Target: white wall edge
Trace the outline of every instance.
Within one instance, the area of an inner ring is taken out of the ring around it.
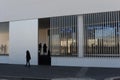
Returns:
[[[90,57],[92,58],[86,58],[72,57],[52,57],[52,61],[51,59],[52,63],[52,66],[67,66],[82,67],[100,67],[115,68],[120,68],[120,58],[96,58]]]

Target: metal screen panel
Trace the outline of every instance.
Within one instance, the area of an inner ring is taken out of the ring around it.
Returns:
[[[120,36],[120,22],[119,18],[120,16],[120,12],[118,11],[114,12],[107,12],[101,13],[85,14],[83,16],[84,32],[84,56],[89,57],[118,57],[120,56],[119,53],[120,53],[119,50],[120,41],[119,38],[120,40],[119,34]]]
[[[77,16],[63,16],[59,17],[56,17],[50,18],[50,46],[52,55],[56,55],[69,56],[76,56],[77,54]]]

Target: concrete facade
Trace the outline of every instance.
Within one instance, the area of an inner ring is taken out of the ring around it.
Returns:
[[[84,38],[83,29],[83,17],[81,16],[82,14],[93,13],[103,12],[112,11],[119,11],[120,9],[120,4],[119,6],[120,1],[107,0],[101,1],[103,0],[96,1],[98,0],[93,0],[89,1],[85,0],[70,0],[72,1],[64,0],[20,0],[21,1],[13,0],[10,1],[6,0],[1,0],[0,3],[0,13],[1,11],[0,18],[0,22],[8,21],[10,22],[9,29],[10,51],[9,56],[0,56],[0,63],[19,64],[25,64],[25,53],[27,49],[30,50],[32,58],[31,63],[33,65],[38,65],[38,18],[42,18],[59,16],[72,15],[78,15],[78,39],[79,42],[78,47],[78,56],[76,57],[53,57],[52,55],[51,64],[51,65],[56,66],[71,66],[90,67],[120,67],[120,59],[118,58],[91,58],[87,58],[83,57],[84,49],[83,50],[84,41],[83,36]]]

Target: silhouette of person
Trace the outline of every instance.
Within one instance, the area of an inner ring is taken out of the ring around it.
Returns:
[[[30,67],[30,63],[31,57],[29,50],[27,50],[26,53],[26,66]]]
[[[7,46],[5,44],[4,46],[4,54],[6,54],[6,50]]]
[[[47,47],[45,43],[43,46],[43,53],[45,54],[47,51]]]
[[[40,43],[38,47],[39,49],[39,54],[41,54],[42,47],[42,43]]]
[[[1,48],[2,53],[4,53],[4,47],[2,43]]]

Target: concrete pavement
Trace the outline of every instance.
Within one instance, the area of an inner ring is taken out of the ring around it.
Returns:
[[[113,77],[119,77],[120,75],[120,69],[118,68],[95,68],[79,67],[66,67],[50,66],[31,66],[30,68],[23,66],[25,65],[20,65],[4,64],[0,64],[0,77],[3,78],[1,77],[8,78],[6,77],[11,78],[19,78],[23,79],[24,77],[24,80],[30,79],[32,80],[32,79],[36,80],[35,79],[37,80],[39,79],[58,80],[74,80],[72,79],[77,80],[102,80],[109,79]]]

